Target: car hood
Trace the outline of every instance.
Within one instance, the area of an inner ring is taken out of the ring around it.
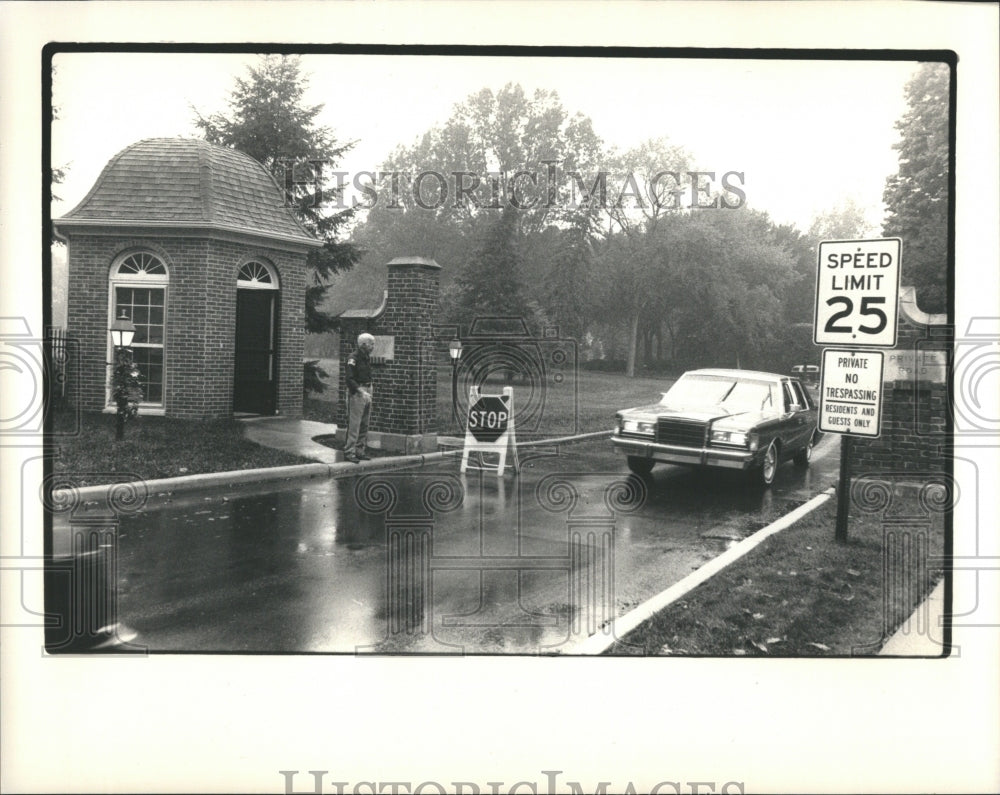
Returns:
[[[720,406],[704,408],[682,407],[672,407],[659,403],[623,410],[621,414],[623,418],[646,417],[667,418],[705,423],[713,423],[719,421],[719,427],[736,428],[750,428],[761,422],[769,416],[766,412],[756,411],[732,411]]]

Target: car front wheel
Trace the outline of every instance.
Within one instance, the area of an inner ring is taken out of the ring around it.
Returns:
[[[777,469],[778,463],[778,449],[776,444],[773,440],[766,449],[760,466],[756,471],[756,478],[759,484],[765,487],[769,486],[773,483]]]
[[[640,476],[647,476],[652,470],[654,463],[651,459],[635,456],[627,456],[627,465],[631,472]]]

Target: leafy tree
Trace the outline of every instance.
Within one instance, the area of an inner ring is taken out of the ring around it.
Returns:
[[[817,242],[826,235],[804,234],[793,225],[780,225],[774,229],[775,242],[791,255],[793,266],[782,297],[784,318],[790,323],[811,323],[813,318],[817,272]],[[851,239],[853,235],[846,237],[837,239]],[[817,228],[816,221],[811,228]]]
[[[841,204],[817,215],[810,224],[809,235],[817,240],[846,240],[861,239],[875,231],[870,228],[865,216],[865,210],[852,199],[847,199]]]
[[[352,240],[366,250],[365,265],[380,266],[396,255],[432,256],[442,267],[442,315],[452,322],[465,322],[477,314],[525,314],[529,323],[549,314],[549,301],[559,297],[561,303],[551,318],[567,328],[579,325],[587,284],[582,279],[589,256],[587,238],[597,210],[569,201],[573,172],[591,173],[600,165],[602,145],[587,117],[569,114],[553,91],[537,91],[529,96],[520,85],[510,83],[497,92],[485,87],[454,106],[447,121],[429,130],[410,146],[400,146],[379,169],[385,175],[378,183],[378,198],[363,224],[356,227]],[[515,287],[519,302],[499,311],[494,296],[506,294]],[[484,239],[496,245],[516,245],[517,251],[486,251]],[[529,266],[534,280],[525,284],[521,262]],[[473,285],[472,274],[477,284],[492,284],[498,289],[481,291]],[[558,246],[550,250],[539,244],[542,237]],[[484,273],[484,259],[499,271]],[[361,274],[349,274],[344,280],[362,279]]]
[[[669,241],[669,231],[675,227],[671,221],[681,213],[680,203],[668,192],[675,187],[670,181],[660,182],[655,176],[667,171],[680,174],[688,170],[689,155],[680,147],[673,145],[665,138],[649,140],[628,151],[615,153],[608,158],[611,181],[610,191],[601,207],[607,221],[600,257],[603,285],[602,303],[606,306],[614,306],[624,325],[627,341],[626,376],[634,376],[641,356],[640,343],[644,343],[648,360],[653,338],[662,339],[664,324],[670,313],[665,305],[671,296],[661,288],[672,281],[672,274],[678,263]]]
[[[921,64],[905,88],[908,109],[895,125],[902,137],[895,146],[899,153],[899,171],[887,179],[884,195],[887,211],[883,229],[883,235],[902,238],[902,279],[916,287],[919,304],[924,311],[943,312],[947,309],[949,170],[949,118],[950,72],[948,65],[937,63]]]
[[[782,297],[793,275],[794,255],[785,246],[778,231],[765,214],[744,208],[737,210],[704,211],[684,218],[674,242],[676,256],[682,261],[674,302],[678,330],[683,342],[680,351],[689,364],[697,366],[714,365],[733,367],[769,367],[783,344]]]
[[[353,143],[340,143],[331,129],[316,123],[324,105],[306,105],[304,97],[308,82],[297,56],[264,55],[256,66],[250,66],[246,77],[237,77],[228,101],[228,112],[204,116],[195,109],[195,123],[208,141],[242,151],[262,163],[284,188],[300,221],[325,244],[309,253],[309,264],[313,270],[313,280],[306,292],[306,329],[318,333],[336,328],[336,320],[321,311],[320,306],[333,274],[352,268],[361,255],[354,244],[338,240],[339,233],[352,216],[353,209],[332,212],[331,204],[338,198],[336,191],[326,188],[322,182],[322,170],[332,168]]]
[[[54,167],[50,164],[49,171],[49,181],[50,199],[55,202],[61,198],[54,193],[54,186],[63,183],[67,174],[68,166]],[[52,123],[59,119],[59,108],[54,103],[50,103],[50,120],[49,118],[50,130]],[[58,240],[53,229],[50,237],[52,243],[62,245],[61,241]],[[52,83],[55,84],[56,70],[54,63],[51,68]]]
[[[580,223],[563,228],[552,225],[524,240],[524,262],[530,263],[532,278],[526,280],[525,286],[543,308],[548,320],[558,328],[560,335],[582,341],[595,314],[599,314],[594,302],[594,280],[595,276],[593,243],[584,220],[580,218]]]

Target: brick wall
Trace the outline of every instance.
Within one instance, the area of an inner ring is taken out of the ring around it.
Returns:
[[[117,257],[130,250],[149,250],[162,259],[169,272],[166,307],[164,405],[166,415],[194,420],[232,415],[235,342],[236,279],[240,265],[250,259],[264,259],[274,266],[280,277],[278,348],[278,382],[277,409],[282,416],[300,417],[302,413],[302,354],[304,330],[306,254],[251,243],[174,234],[134,237],[93,234],[71,233],[69,248],[68,335],[80,341],[80,371],[66,374],[77,389],[82,410],[99,411],[105,408],[107,378],[110,268]]]
[[[853,476],[882,473],[935,474],[949,471],[952,454],[952,428],[947,381],[955,332],[947,323],[945,315],[929,315],[917,309],[914,288],[902,288],[896,348],[885,352],[886,372],[883,386],[881,436],[875,439],[854,438],[852,446],[851,469]],[[905,361],[906,367],[891,367],[892,359]]]
[[[341,374],[339,381],[338,424],[346,426],[347,391],[345,373],[347,359],[355,348],[358,335],[363,332],[394,337],[393,361],[375,364],[373,368],[373,403],[370,429],[379,432],[412,435],[434,433],[436,428],[436,361],[432,325],[438,307],[440,266],[430,260],[418,258],[398,258],[388,264],[387,300],[383,309],[375,314],[347,313],[341,316],[340,354]]]

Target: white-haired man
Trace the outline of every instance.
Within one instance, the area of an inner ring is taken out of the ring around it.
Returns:
[[[375,345],[375,339],[371,334],[361,333],[357,341],[357,348],[348,359],[346,366],[348,430],[344,450],[346,460],[355,463],[369,458],[366,454],[366,441],[372,398],[371,361],[370,357]]]

